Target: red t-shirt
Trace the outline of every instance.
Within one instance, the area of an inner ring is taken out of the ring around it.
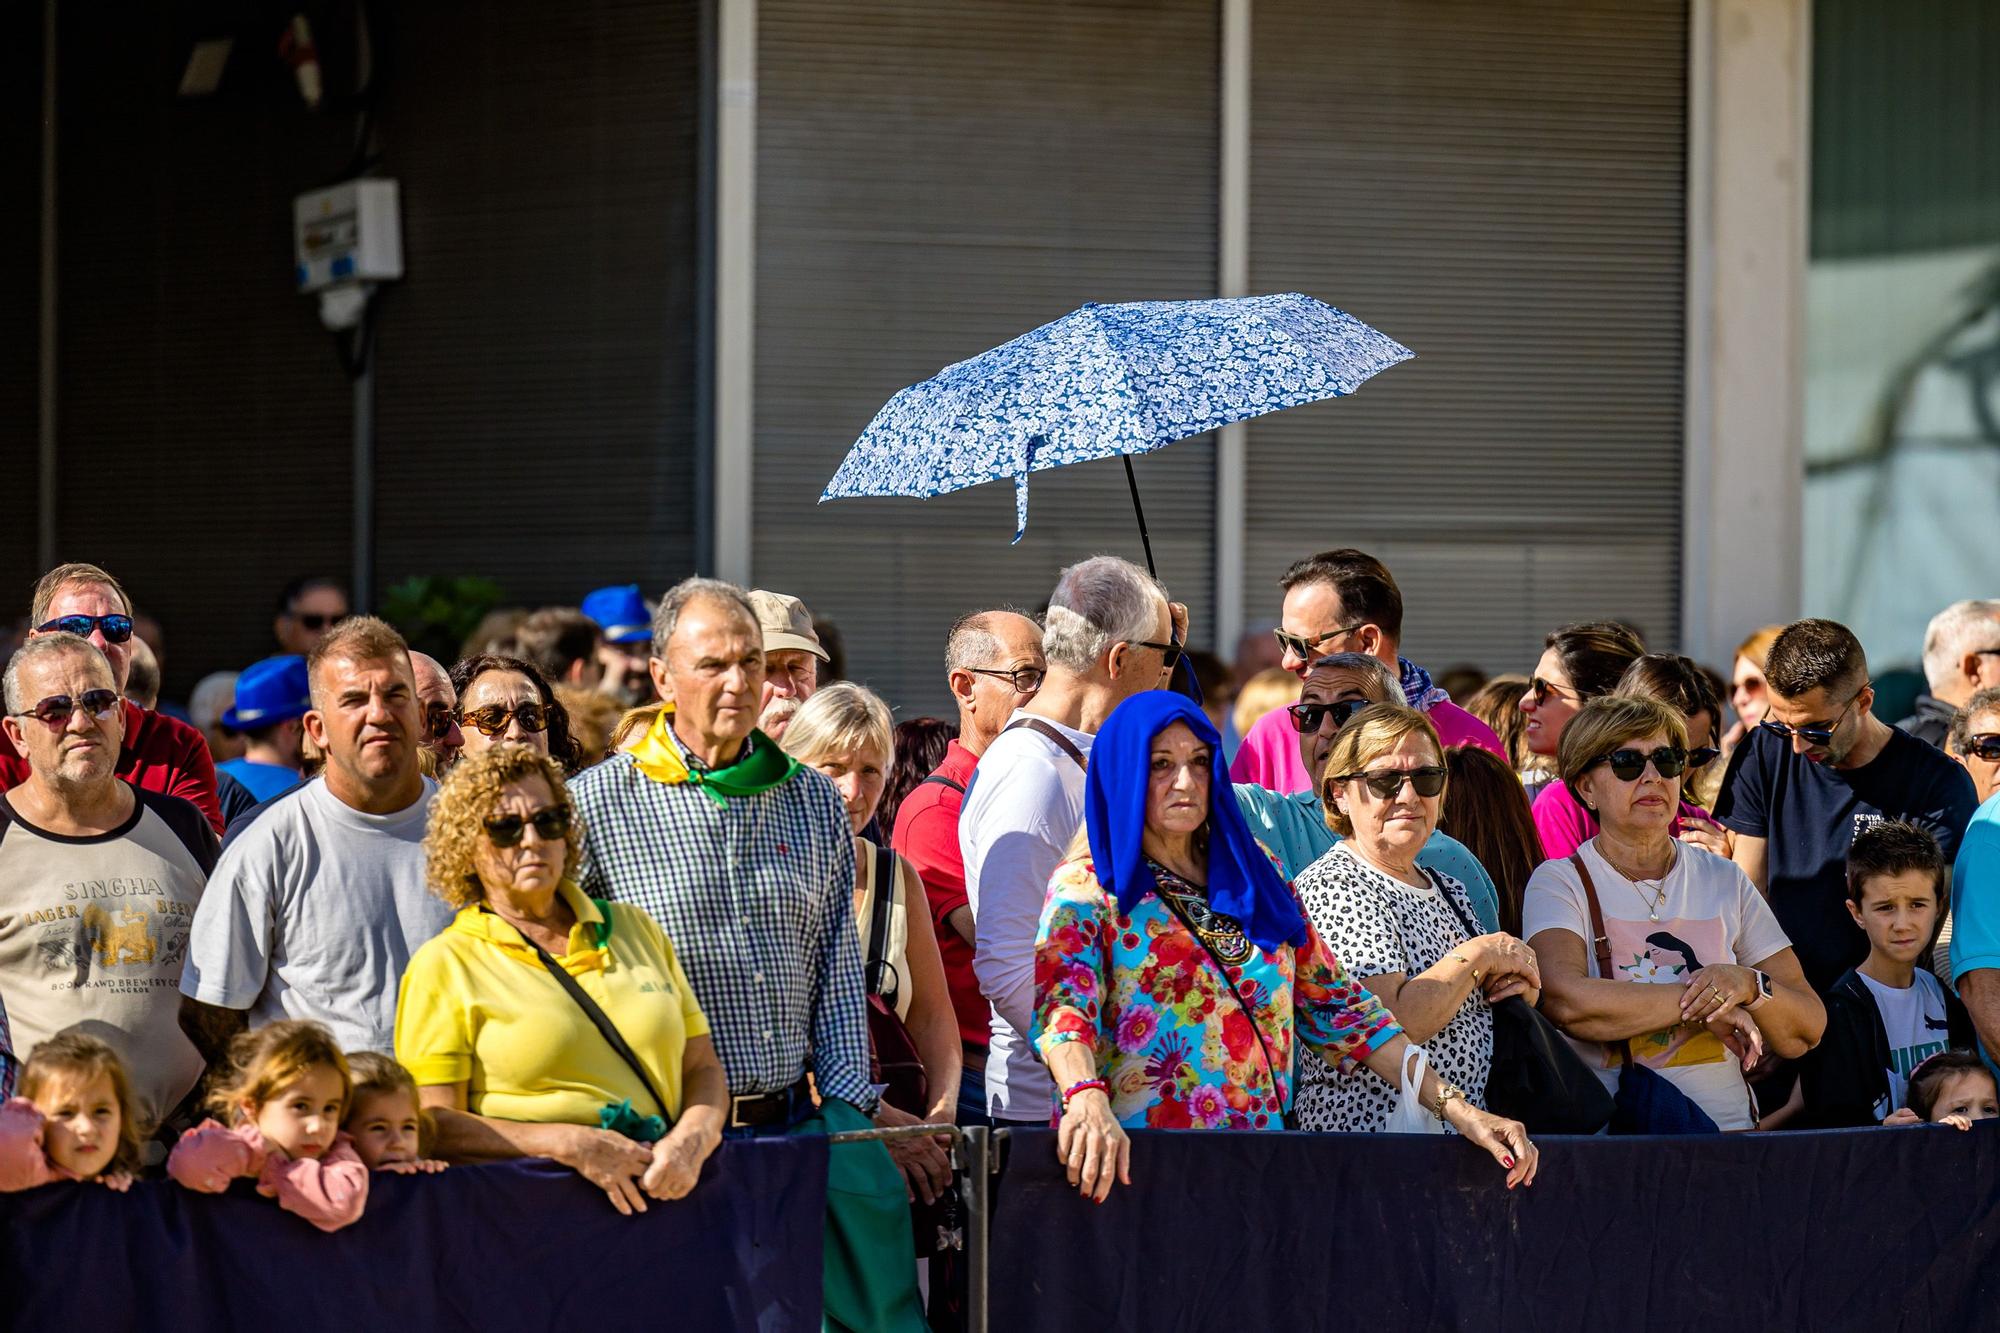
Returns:
[[[115,775],[141,789],[182,798],[197,806],[220,837],[225,827],[219,804],[213,761],[201,732],[187,723],[123,700],[125,733]],[[29,777],[28,760],[16,751],[4,733],[0,731],[0,791],[9,790]]]
[[[984,1050],[988,1044],[990,1010],[973,970],[974,947],[944,922],[951,911],[969,904],[958,834],[964,787],[970,780],[978,759],[954,739],[932,777],[948,779],[958,787],[926,780],[905,797],[898,809],[891,845],[917,871],[924,884],[950,994],[963,1041]]]

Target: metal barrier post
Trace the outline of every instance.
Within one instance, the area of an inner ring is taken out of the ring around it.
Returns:
[[[961,1144],[965,1159],[965,1173],[962,1197],[964,1205],[964,1247],[967,1281],[966,1326],[969,1333],[988,1333],[989,1236],[991,1181],[999,1165],[991,1129],[984,1127],[968,1127],[963,1133]]]

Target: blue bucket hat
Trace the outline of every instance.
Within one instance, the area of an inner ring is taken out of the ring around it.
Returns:
[[[224,712],[220,720],[223,726],[235,731],[257,731],[303,715],[311,709],[306,659],[299,655],[282,655],[261,660],[242,671],[236,682],[233,706]]]
[[[648,643],[652,640],[651,617],[647,610],[638,585],[631,584],[597,589],[588,594],[581,602],[581,612],[600,626],[607,642],[618,644]]]

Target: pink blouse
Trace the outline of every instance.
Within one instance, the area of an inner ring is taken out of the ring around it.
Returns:
[[[341,1132],[322,1158],[292,1158],[269,1148],[254,1125],[227,1127],[211,1119],[181,1137],[168,1159],[168,1174],[183,1186],[201,1192],[222,1193],[236,1177],[255,1177],[259,1192],[324,1231],[335,1231],[359,1219],[365,1206],[369,1176],[348,1135]]]

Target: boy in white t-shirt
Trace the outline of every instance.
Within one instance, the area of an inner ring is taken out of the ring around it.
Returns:
[[[1847,910],[1869,939],[1869,956],[1837,980],[1825,996],[1828,1021],[1821,1043],[1803,1059],[1794,1101],[1803,1105],[1796,1127],[1829,1128],[1878,1124],[1906,1101],[1910,1075],[1927,1057],[1971,1041],[1970,1026],[1962,1006],[1928,969],[1917,966],[1933,946],[1944,899],[1945,861],[1932,834],[1909,823],[1886,821],[1872,824],[1855,834],[1846,862]]]

